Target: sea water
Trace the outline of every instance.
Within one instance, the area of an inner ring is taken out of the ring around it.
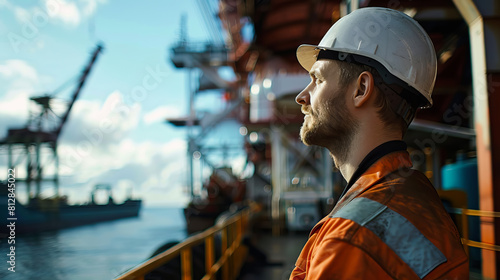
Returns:
[[[15,272],[9,271],[10,264],[7,263],[10,246],[6,239],[0,240],[0,279],[12,280],[53,279],[67,279],[72,280],[89,279],[93,280],[106,279],[112,279],[149,258],[156,249],[167,242],[180,241],[186,238],[185,222],[182,212],[182,208],[142,208],[139,217],[129,218],[55,231],[23,236],[16,236],[15,253]]]

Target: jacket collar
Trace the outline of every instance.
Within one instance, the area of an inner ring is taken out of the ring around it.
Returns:
[[[397,170],[405,168],[410,168],[413,166],[408,152],[406,151],[395,151],[384,156],[373,164],[354,182],[352,186],[340,200],[334,208],[332,214],[336,212],[345,205],[364,192],[380,180]]]
[[[360,163],[357,169],[353,174],[343,192],[338,199],[340,200],[358,179],[376,162],[381,158],[386,155],[398,151],[407,151],[407,146],[405,142],[398,140],[389,141],[382,144],[378,146],[368,153]]]
[[[391,150],[386,150],[388,153],[380,155],[373,163],[369,159],[370,166],[366,167],[366,171],[359,175],[358,180],[352,180],[348,186],[352,185],[336,205],[330,214],[317,223],[311,231],[310,235],[312,235],[316,230],[320,228],[325,221],[344,206],[364,192],[377,182],[393,172],[405,168],[409,168],[413,167],[409,154],[406,150],[396,149]],[[366,162],[367,158],[375,151],[384,144],[381,145],[368,154],[362,162]],[[361,163],[359,167],[363,167]],[[385,144],[391,143],[389,142]]]

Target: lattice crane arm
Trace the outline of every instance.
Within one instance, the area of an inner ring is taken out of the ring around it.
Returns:
[[[87,65],[84,69],[78,81],[78,85],[73,93],[72,97],[67,108],[66,112],[62,115],[60,123],[55,131],[56,138],[58,138],[60,133],[66,122],[68,118],[72,108],[81,90],[82,89],[89,74],[99,54],[102,52],[103,48],[102,44],[98,44],[92,55],[91,59]]]

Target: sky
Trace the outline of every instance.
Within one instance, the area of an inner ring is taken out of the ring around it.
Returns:
[[[187,162],[186,130],[165,123],[166,117],[179,117],[188,114],[187,70],[175,68],[169,59],[169,48],[179,41],[182,14],[187,16],[186,30],[188,41],[201,42],[209,40],[205,22],[196,0],[177,1],[169,0],[159,1],[65,0],[16,1],[0,0],[0,140],[6,136],[8,128],[20,128],[26,125],[30,109],[37,110],[29,101],[30,97],[48,94],[67,101],[76,86],[76,78],[81,74],[98,42],[103,44],[104,50],[98,58],[73,108],[59,140],[60,174],[60,193],[68,196],[71,203],[86,202],[94,185],[98,183],[111,183],[116,201],[123,200],[131,188],[134,195],[143,198],[146,205],[183,205],[189,200],[186,194]],[[214,112],[223,109],[225,105],[217,91],[200,95],[196,102],[197,109]],[[225,141],[240,141],[237,123],[226,123]],[[7,170],[7,153],[4,146],[0,151],[0,170]],[[42,196],[54,195],[54,187],[43,185]],[[21,160],[17,170],[19,178],[26,176]],[[21,184],[17,190],[19,199],[26,198]],[[45,174],[53,174],[53,164],[47,164]],[[61,102],[55,102],[54,109],[64,108]],[[43,160],[51,163],[45,150]],[[0,179],[6,179],[6,172],[1,172]]]

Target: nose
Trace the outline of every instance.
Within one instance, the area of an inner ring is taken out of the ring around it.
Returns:
[[[299,93],[296,97],[295,100],[297,104],[302,105],[309,105],[310,103],[310,96],[308,91],[308,87],[307,87]]]

